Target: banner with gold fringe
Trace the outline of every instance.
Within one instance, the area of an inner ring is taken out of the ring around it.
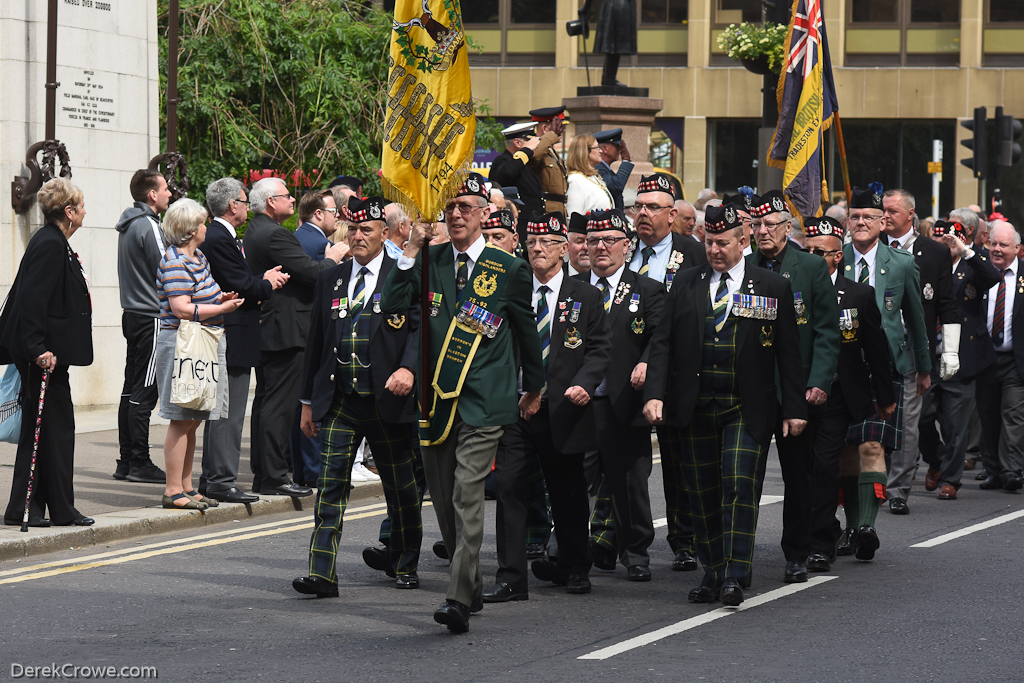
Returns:
[[[472,98],[469,66],[459,0],[397,0],[395,8],[387,88],[382,163],[382,184],[386,198],[404,205],[414,217],[418,213],[427,221],[434,221],[455,193],[469,171],[475,147],[475,112]]]

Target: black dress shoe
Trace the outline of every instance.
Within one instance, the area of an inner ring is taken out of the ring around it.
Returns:
[[[544,557],[545,548],[544,544],[538,543],[528,543],[526,546],[526,553],[527,559],[538,559]]]
[[[30,517],[28,524],[29,527],[43,528],[52,526],[51,520],[49,518],[41,517]],[[12,526],[20,526],[22,522],[20,521],[13,521],[5,519],[4,521],[5,525]]]
[[[694,571],[698,569],[699,565],[698,561],[688,549],[681,549],[676,553],[672,563],[672,570],[677,571]]]
[[[365,547],[362,552],[362,557],[366,565],[373,569],[385,572],[388,577],[396,578],[396,574],[392,567],[388,549],[381,548]]]
[[[982,489],[989,490],[1002,489],[1003,487],[1002,476],[993,474],[986,477],[978,487]]]
[[[439,558],[447,560],[451,560],[447,549],[443,541],[437,541],[433,544],[432,549],[435,555]]]
[[[483,600],[479,597],[475,599],[470,607],[470,613],[472,614],[479,613],[483,608]]]
[[[556,563],[549,560],[537,560],[531,563],[531,570],[535,577],[540,580],[553,583],[559,586],[566,586],[568,579],[568,573]]]
[[[448,630],[457,633],[469,632],[469,620],[470,608],[457,601],[448,599],[438,607],[434,613],[433,617],[436,622],[447,626]]]
[[[856,529],[852,527],[847,527],[844,531],[837,544],[835,552],[837,556],[849,556],[854,554],[855,550],[853,543],[853,539],[856,533]]]
[[[416,572],[410,572],[410,573],[397,576],[395,582],[397,589],[418,589],[420,584],[418,576]]]
[[[784,576],[784,583],[802,583],[807,581],[808,577],[807,568],[805,562],[797,561],[789,561],[786,566]]]
[[[292,586],[297,592],[307,595],[314,595],[318,598],[322,598],[339,597],[338,586],[318,577],[303,576],[293,580]]]
[[[616,564],[616,558],[613,552],[603,550],[593,539],[589,539],[589,550],[590,558],[594,566],[600,569],[608,571],[614,571]]]
[[[648,565],[633,565],[628,568],[627,573],[627,580],[634,582],[648,582],[652,580],[652,575]]]
[[[858,531],[856,539],[856,550],[855,555],[858,560],[865,561],[869,561],[873,559],[876,550],[881,546],[875,529],[868,525],[862,525]]]
[[[270,487],[265,485],[261,487],[260,492],[263,495],[281,495],[293,497],[306,497],[313,494],[312,488],[300,486],[292,481],[286,483],[275,487]]]
[[[202,495],[217,501],[228,503],[237,503],[250,504],[258,501],[259,497],[250,493],[246,493],[235,487],[231,487],[226,489],[199,491]]]
[[[808,558],[805,564],[807,572],[829,572],[831,569],[831,563],[825,555],[821,553],[814,553],[808,557]]]
[[[1003,485],[1003,489],[1007,491],[1016,491],[1024,487],[1024,479],[1018,474],[1010,474],[1002,476]]]
[[[721,601],[723,605],[735,607],[740,605],[744,600],[744,596],[741,588],[737,580],[732,578],[727,578],[723,584],[721,592]]]
[[[503,582],[499,582],[490,588],[483,591],[481,595],[481,603],[499,603],[529,599],[528,591],[513,588],[510,584]]]
[[[77,517],[65,523],[58,524],[54,524],[54,526],[92,526],[96,521],[92,518],[79,514]]]
[[[989,472],[983,468],[975,475],[974,479],[980,481],[985,480],[991,476]]]
[[[704,585],[701,585],[689,592],[688,599],[690,602],[699,603],[709,603],[718,602],[720,591]]]
[[[571,594],[586,594],[591,592],[592,586],[588,576],[584,574],[569,574],[566,584],[567,592]]]
[[[909,508],[907,503],[905,500],[898,498],[894,498],[889,501],[890,509],[890,513],[896,515],[905,515],[909,514]]]

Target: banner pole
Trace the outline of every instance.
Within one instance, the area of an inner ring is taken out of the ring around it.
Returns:
[[[833,113],[833,118],[836,131],[844,183],[844,187],[848,206],[852,199],[852,194],[848,168],[845,146],[839,113],[837,111]]]
[[[421,360],[420,365],[420,401],[421,411],[419,424],[421,428],[430,428],[430,419],[432,384],[430,373],[430,295],[429,288],[430,279],[429,272],[430,266],[429,245],[429,236],[421,249],[421,268],[420,335]]]

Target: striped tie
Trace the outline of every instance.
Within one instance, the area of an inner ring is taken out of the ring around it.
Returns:
[[[991,335],[993,342],[996,346],[1001,346],[1004,342],[1005,294],[1006,296],[1006,274],[1011,272],[1009,268],[1001,271],[1002,277],[998,286],[995,306],[993,315]]]
[[[457,270],[456,279],[457,295],[461,298],[461,294],[467,283],[469,274],[468,263],[469,255],[466,253],[460,253],[458,256],[459,265]]]
[[[641,275],[647,275],[650,268],[649,261],[655,250],[653,247],[647,246],[642,251],[642,263],[638,273]]]
[[[715,315],[715,328],[716,332],[720,332],[724,326],[727,312],[728,294],[728,287],[727,282],[729,278],[728,273],[723,273],[720,282],[715,298],[713,306],[713,311]]]
[[[857,281],[862,284],[869,284],[870,280],[870,273],[868,265],[865,258],[863,256],[859,262],[860,272]]]
[[[601,277],[598,282],[598,286],[601,290],[603,294],[603,303],[606,314],[610,312],[612,303],[611,300],[611,295],[610,286],[606,278]]]
[[[545,384],[542,390],[542,395],[546,394],[547,386],[546,382],[547,376],[547,368],[550,344],[550,313],[546,296],[551,290],[546,285],[542,285],[538,291],[538,298],[536,306],[536,311],[537,329],[540,340],[545,380]]]
[[[357,277],[352,300],[352,309],[354,316],[354,322],[358,321],[363,309],[365,293],[365,284],[364,277],[369,271],[368,267],[363,266],[360,270]]]

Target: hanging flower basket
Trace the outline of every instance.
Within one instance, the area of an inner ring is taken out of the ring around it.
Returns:
[[[784,63],[785,53],[784,47],[787,30],[787,25],[773,23],[755,24],[745,22],[738,25],[732,24],[717,37],[718,46],[731,58],[738,61],[748,70],[756,74],[765,75],[769,73],[779,74]]]

